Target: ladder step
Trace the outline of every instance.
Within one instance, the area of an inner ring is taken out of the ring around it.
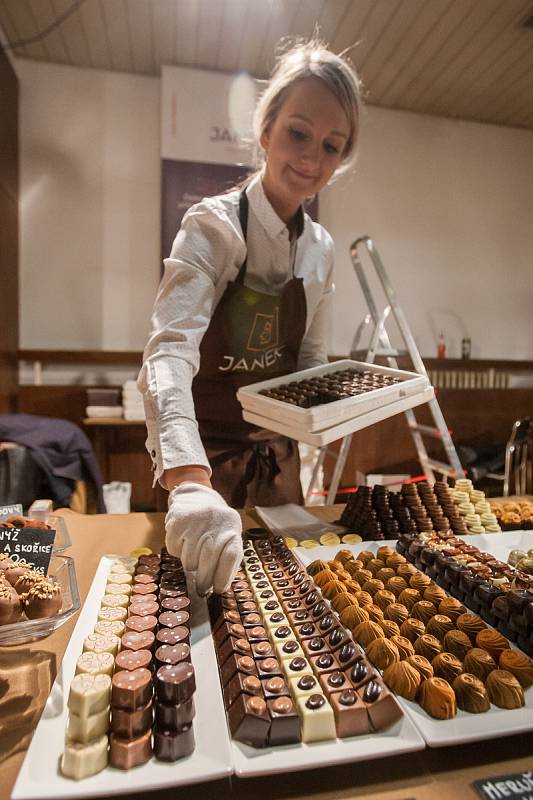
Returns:
[[[429,467],[434,471],[441,473],[450,477],[456,477],[456,470],[449,464],[432,459],[427,459],[426,464]]]
[[[398,357],[409,356],[409,350],[400,350],[392,348],[388,349],[378,348],[374,353],[374,357]],[[366,362],[368,354],[368,349],[363,350],[357,350],[350,353],[350,357],[354,360],[357,360]]]
[[[431,426],[415,423],[409,423],[409,428],[414,431],[418,432],[423,435],[434,438],[439,439],[442,437],[443,433],[437,428]]]

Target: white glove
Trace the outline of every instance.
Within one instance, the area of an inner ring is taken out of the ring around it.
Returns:
[[[166,537],[166,547],[171,554],[181,558],[185,571],[196,572],[196,586],[198,594],[206,594],[211,585],[216,593],[220,593],[228,588],[243,558],[242,525],[239,514],[228,506],[220,494],[213,489],[190,481],[186,481],[172,489],[169,495],[169,509],[165,519]]]

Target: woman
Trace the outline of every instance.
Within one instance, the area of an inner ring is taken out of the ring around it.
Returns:
[[[303,212],[302,202],[318,193],[335,175],[348,169],[353,159],[360,111],[359,81],[349,63],[314,41],[295,47],[281,58],[257,107],[254,127],[265,165],[248,181],[246,188],[204,200],[187,211],[165,267],[152,318],[152,330],[138,384],[144,396],[148,431],[147,444],[156,478],[170,491],[165,540],[169,551],[181,557],[186,570],[196,572],[196,589],[203,594],[212,586],[218,593],[228,586],[242,558],[241,521],[232,507],[302,502],[297,445],[293,441],[245,423],[235,395],[238,387],[327,362],[326,343],[330,297],[332,292],[333,244],[330,235]]]

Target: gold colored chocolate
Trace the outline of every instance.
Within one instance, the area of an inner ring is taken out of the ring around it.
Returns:
[[[382,670],[386,669],[390,664],[400,661],[399,653],[397,648],[392,642],[384,638],[376,639],[370,642],[366,649],[366,655],[371,662],[377,667]]]
[[[434,673],[430,661],[421,655],[417,654],[410,656],[406,659],[406,663],[408,663],[416,669],[420,674],[422,679],[427,679],[433,677]]]
[[[489,710],[490,704],[487,690],[482,681],[475,676],[469,673],[463,673],[454,680],[452,685],[455,693],[458,707],[462,710],[472,713],[481,713]]]
[[[488,652],[480,648],[472,647],[467,653],[463,661],[463,667],[465,671],[474,675],[484,682],[486,681],[489,674],[497,668],[497,665]]]
[[[414,646],[415,653],[418,655],[422,655],[430,661],[432,661],[435,656],[442,652],[442,646],[439,640],[435,637],[428,634],[423,634],[415,641]]]
[[[413,644],[419,636],[425,633],[425,624],[420,620],[410,617],[409,617],[400,625],[400,634],[409,640]]]
[[[533,684],[533,662],[529,657],[522,653],[515,650],[507,649],[502,651],[499,657],[499,665],[500,669],[508,671],[516,677],[524,689],[526,689]]]
[[[462,661],[463,661],[468,651],[472,648],[472,644],[468,636],[462,631],[456,630],[454,629],[447,632],[444,638],[444,647],[445,651],[450,652]]]
[[[478,632],[476,639],[476,646],[486,650],[493,658],[498,663],[500,656],[503,651],[510,648],[509,641],[500,633],[497,630],[486,628]]]
[[[435,675],[446,680],[451,684],[463,671],[463,667],[462,663],[457,657],[450,653],[446,652],[442,652],[435,657],[432,661],[432,665]]]

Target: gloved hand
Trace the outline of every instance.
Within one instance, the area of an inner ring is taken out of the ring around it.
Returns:
[[[165,519],[166,537],[166,547],[171,554],[180,557],[185,571],[196,572],[196,587],[199,594],[206,594],[211,585],[216,593],[220,593],[228,588],[243,558],[242,536],[242,524],[239,514],[229,507],[218,492],[201,484],[185,481],[172,489],[169,495],[169,509]]]

